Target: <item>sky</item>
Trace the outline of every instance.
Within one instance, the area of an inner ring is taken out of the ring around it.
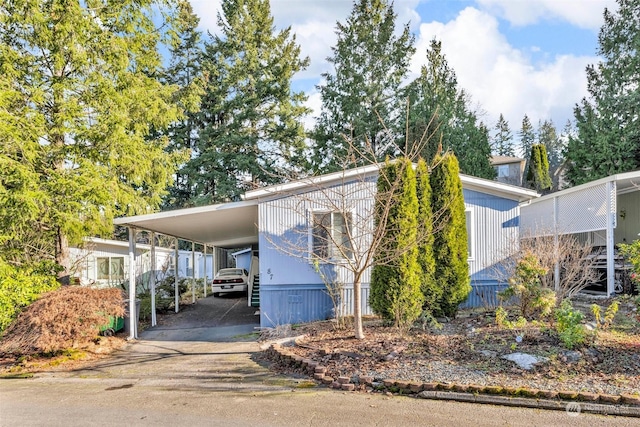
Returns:
[[[399,28],[407,22],[416,38],[416,53],[412,59],[409,79],[415,79],[425,61],[427,48],[433,38],[440,40],[445,57],[456,73],[459,88],[470,94],[471,106],[486,125],[493,130],[500,114],[504,116],[515,136],[526,113],[536,129],[540,120],[552,120],[560,133],[568,120],[573,120],[573,107],[588,94],[585,67],[597,63],[598,32],[603,22],[604,8],[617,9],[614,0],[395,0],[396,24]],[[335,30],[337,22],[345,23],[354,3],[350,0],[271,0],[271,9],[277,29],[291,27],[303,54],[311,59],[309,67],[294,78],[293,89],[304,91],[308,96],[307,105],[314,111],[305,123],[309,127],[320,110],[321,101],[316,85],[321,83],[321,73],[334,70],[326,60],[336,40]],[[221,0],[191,0],[194,11],[200,18],[200,31],[218,33],[216,22]]]

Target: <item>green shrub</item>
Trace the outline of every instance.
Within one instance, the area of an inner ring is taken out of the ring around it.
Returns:
[[[555,315],[556,323],[555,327],[561,342],[567,349],[572,349],[583,344],[586,339],[586,332],[582,322],[584,316],[580,311],[573,309],[571,302],[568,299],[563,301],[560,307],[556,310]]]
[[[416,241],[418,230],[418,200],[416,190],[416,179],[412,164],[407,158],[391,163],[387,163],[381,171],[378,181],[378,199],[376,203],[376,224],[385,221],[385,238],[375,254],[377,264],[373,267],[370,292],[370,305],[374,311],[396,327],[410,327],[421,314],[424,298],[420,288],[421,268],[418,258],[418,246]],[[379,199],[393,198],[394,204],[387,214],[383,209],[387,202]]]
[[[495,313],[496,319],[496,323],[499,327],[509,329],[521,329],[527,326],[528,322],[523,316],[519,316],[515,322],[508,320],[508,312],[502,307],[498,307]]]
[[[4,331],[7,326],[17,317],[21,310],[29,305],[36,300],[42,294],[57,289],[60,285],[56,279],[56,265],[50,262],[43,262],[29,267],[21,268],[17,268],[0,260],[0,334]]]
[[[466,300],[471,290],[468,257],[468,241],[464,200],[458,161],[453,153],[448,152],[441,156],[437,155],[433,162],[433,169],[430,177],[431,191],[431,204],[434,217],[439,219],[434,223],[434,240],[433,251],[435,262],[435,278],[436,284],[441,290],[437,308],[440,314],[449,317],[456,317],[459,305]]]
[[[524,256],[518,263],[515,269],[514,276],[509,279],[509,287],[502,291],[498,295],[501,300],[509,300],[515,297],[520,310],[521,315],[526,319],[530,319],[536,316],[545,317],[551,314],[556,302],[556,296],[554,291],[543,287],[541,283],[540,277],[546,274],[547,270],[541,266],[537,257],[529,253]]]
[[[599,329],[608,329],[613,322],[619,308],[619,304],[617,301],[613,301],[607,308],[605,311],[604,317],[602,317],[601,307],[596,304],[592,304],[591,308],[595,318],[596,327]]]

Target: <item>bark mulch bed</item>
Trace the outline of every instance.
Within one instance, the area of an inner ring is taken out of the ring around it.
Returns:
[[[473,390],[487,388],[496,392],[532,390],[554,397],[559,393],[581,394],[586,401],[590,394],[612,396],[627,396],[629,401],[640,403],[640,324],[631,302],[622,302],[614,326],[591,337],[584,346],[571,350],[564,348],[549,324],[530,324],[523,328],[511,330],[497,327],[493,311],[463,311],[456,319],[441,323],[439,328],[417,329],[402,331],[382,326],[378,320],[365,321],[365,339],[356,340],[351,329],[337,329],[332,321],[318,322],[301,325],[293,329],[292,335],[301,336],[294,345],[285,343],[279,352],[269,351],[262,356],[271,363],[272,369],[289,374],[315,375],[308,365],[299,361],[313,361],[312,367],[321,366],[325,377],[354,384],[356,389],[370,389],[397,381],[418,384],[434,384],[440,389],[464,388]],[[501,357],[516,352],[545,357],[546,361],[538,363],[528,371]],[[605,308],[609,301],[599,301]],[[281,352],[292,357],[280,357]]]

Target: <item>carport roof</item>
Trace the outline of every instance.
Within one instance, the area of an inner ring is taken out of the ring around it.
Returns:
[[[114,219],[114,224],[119,225],[138,228],[213,246],[228,248],[234,248],[258,243],[258,200],[251,200],[167,211],[151,214],[120,218]]]

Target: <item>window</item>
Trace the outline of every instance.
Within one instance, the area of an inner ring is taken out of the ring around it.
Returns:
[[[318,259],[344,259],[352,257],[351,233],[352,220],[350,213],[331,212],[312,212],[312,224],[310,228],[310,248],[312,257]]]
[[[508,178],[510,175],[510,168],[508,164],[504,165],[499,165],[497,168],[498,179],[499,178]]]
[[[474,241],[473,236],[474,229],[473,222],[473,212],[470,208],[465,210],[466,223],[467,239],[468,255],[468,259],[473,259],[474,255],[474,249],[473,245]]]
[[[118,281],[124,281],[124,257],[97,257],[97,268],[98,272],[97,277],[98,280]]]

